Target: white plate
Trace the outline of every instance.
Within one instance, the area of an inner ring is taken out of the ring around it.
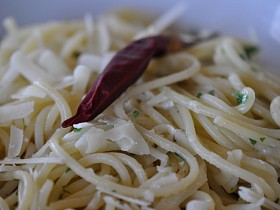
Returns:
[[[183,1],[188,5],[188,9],[181,17],[179,21],[184,23],[186,27],[204,28],[213,30],[259,42],[261,49],[261,53],[260,57],[262,61],[274,71],[280,71],[280,5],[278,0],[191,0]],[[84,14],[88,12],[97,15],[114,8],[129,7],[136,8],[155,15],[159,15],[181,0],[88,0],[49,0],[45,1],[31,0],[1,0],[0,4],[0,21],[9,16],[14,16],[19,25],[23,25],[53,20],[63,19],[82,18]],[[4,31],[2,27],[0,29],[0,35],[3,35]]]

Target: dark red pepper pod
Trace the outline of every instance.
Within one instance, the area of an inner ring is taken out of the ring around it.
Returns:
[[[159,57],[169,53],[177,52],[185,48],[196,44],[200,39],[190,43],[185,43],[175,36],[159,35],[141,39],[133,42],[118,52],[112,59],[101,74],[98,77],[95,82],[82,101],[77,110],[77,113],[72,117],[66,120],[62,123],[62,127],[66,127],[83,122],[89,121],[93,119],[102,112],[110,105],[130,86],[137,81],[144,72],[150,61],[153,57]]]

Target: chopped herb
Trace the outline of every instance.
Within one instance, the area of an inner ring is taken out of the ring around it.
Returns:
[[[215,90],[212,90],[208,92],[209,94],[215,96]]]
[[[82,128],[74,128],[73,130],[74,132],[78,132],[82,130]]]
[[[233,95],[237,98],[236,99],[238,104],[245,104],[248,98],[248,96],[247,95],[242,93],[243,92],[238,92]]]
[[[233,186],[230,190],[230,192],[234,192],[236,189],[235,185],[234,188]]]
[[[175,155],[181,159],[185,161],[185,159],[179,154],[175,152],[174,153]]]
[[[196,96],[197,98],[201,98],[202,95],[204,95],[200,92],[198,92]]]
[[[263,142],[266,138],[265,137],[261,137],[260,140]]]
[[[74,58],[78,58],[81,54],[82,53],[78,51],[74,51],[72,55]]]
[[[117,191],[116,190],[112,190],[112,192],[116,193]]]
[[[18,195],[18,189],[15,194],[17,197]]]
[[[277,204],[279,204],[280,199],[278,197],[274,202]]]
[[[249,138],[251,144],[254,145],[258,142],[254,139],[250,138]]]
[[[257,46],[253,45],[246,45],[242,48],[244,48],[244,52],[245,52],[247,58],[249,58],[249,59],[259,51],[259,48]]]
[[[245,53],[239,53],[239,55],[241,59],[246,61],[247,59],[247,57]]]
[[[71,168],[68,167],[66,170],[66,173],[72,170],[71,169]]]
[[[139,112],[135,110],[134,112],[133,110],[133,114],[134,118],[137,118],[139,116]]]

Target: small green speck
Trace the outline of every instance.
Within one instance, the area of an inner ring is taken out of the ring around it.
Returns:
[[[265,137],[261,137],[260,140],[261,141],[263,142],[266,138]]]
[[[280,199],[278,197],[274,202],[277,204],[279,204]]]
[[[245,45],[243,48],[247,58],[249,58],[249,59],[259,51],[259,50],[258,46],[252,45]]]
[[[139,116],[139,112],[135,110],[134,112],[133,110],[133,114],[134,118],[137,118]]]
[[[185,159],[179,154],[175,152],[174,153],[175,155],[181,159],[185,161]]]
[[[234,192],[236,188],[237,187],[232,187],[230,190],[230,192]]]
[[[71,168],[68,167],[66,170],[66,173],[72,170],[71,169]]]
[[[249,138],[251,144],[254,146],[257,142],[255,139]]]
[[[74,132],[78,132],[82,130],[82,128],[74,128],[73,130]]]
[[[112,192],[116,193],[117,191],[116,190],[112,190]]]
[[[197,98],[201,98],[202,95],[204,95],[200,92],[198,92],[196,96]]]
[[[247,57],[245,53],[239,53],[240,58],[245,61],[247,60]]]
[[[245,104],[248,99],[248,96],[247,95],[240,92],[236,92],[238,93],[234,93],[234,97],[235,97],[238,104]]]

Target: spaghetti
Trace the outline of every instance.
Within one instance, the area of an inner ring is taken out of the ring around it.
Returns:
[[[147,27],[145,19],[133,16],[129,13],[109,13],[95,20],[88,14],[83,21],[53,22],[34,26],[19,28],[13,19],[4,20],[7,34],[1,43],[0,54],[0,147],[1,151],[0,170],[0,209],[168,209],[209,209],[239,210],[244,209],[279,209],[280,190],[279,177],[280,160],[279,156],[280,148],[279,111],[280,78],[265,71],[252,60],[247,43],[234,38],[221,36],[198,44],[186,50],[153,60],[142,77],[94,120],[73,125],[73,128],[60,128],[61,122],[72,116],[86,92],[117,51],[132,40],[162,33],[182,11],[176,8]],[[184,34],[183,38],[194,39],[192,34]]]

